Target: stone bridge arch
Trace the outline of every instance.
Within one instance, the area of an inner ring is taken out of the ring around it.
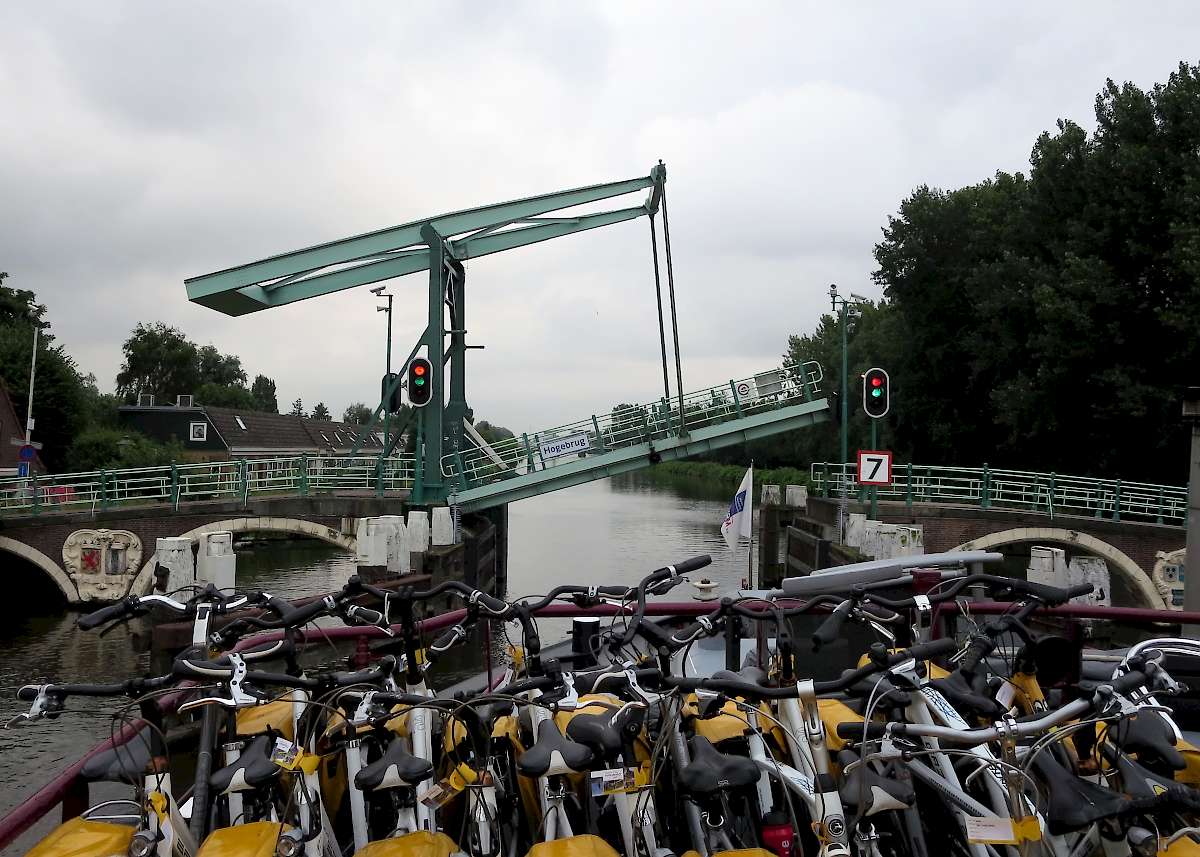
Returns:
[[[79,601],[79,593],[76,587],[64,570],[53,560],[41,551],[14,539],[4,536],[0,536],[0,550],[19,557],[40,569],[56,586],[63,594],[69,604]]]
[[[179,534],[179,538],[189,538],[195,543],[204,533],[225,531],[234,533],[255,532],[273,532],[297,535],[318,540],[351,552],[357,551],[356,536],[346,535],[333,528],[301,519],[278,517],[238,517],[207,523]],[[151,546],[148,560],[144,565],[135,580],[132,591],[142,593],[148,592],[152,586],[155,561],[154,552]]]
[[[1035,542],[1073,546],[1102,558],[1127,583],[1132,594],[1141,602],[1140,606],[1162,609],[1163,602],[1148,573],[1123,551],[1096,537],[1079,531],[1055,527],[1019,527],[987,534],[959,545],[955,550],[989,550],[1017,542]]]

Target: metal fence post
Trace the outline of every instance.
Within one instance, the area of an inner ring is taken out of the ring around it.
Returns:
[[[731,379],[729,384],[733,397],[734,405],[736,414],[740,418],[744,416],[743,410],[741,405],[740,398],[737,391],[735,382]]]
[[[600,430],[597,417],[592,415],[593,426],[596,434],[596,440],[599,452],[603,453],[606,449],[604,443],[603,436]]]
[[[308,454],[302,454],[300,458],[299,467],[299,485],[302,496],[308,496],[309,492],[308,465]]]
[[[1159,525],[1164,523],[1163,511],[1164,509],[1164,495],[1163,486],[1160,484],[1158,491],[1157,514],[1156,521]]]
[[[912,474],[913,468],[911,463],[906,464],[906,508],[911,513],[913,502],[913,493]]]
[[[1049,515],[1052,521],[1053,520],[1054,514],[1054,494],[1056,490],[1056,474],[1052,471],[1049,478],[1049,490],[1048,499]]]
[[[986,461],[983,465],[983,476],[982,487],[981,508],[985,509],[990,508],[990,471]]]
[[[522,439],[526,450],[528,472],[535,472],[536,469],[533,457],[532,450],[527,433],[522,432]]]
[[[35,471],[31,476],[30,482],[32,490],[32,500],[33,514],[37,516],[40,512],[40,506],[41,506],[39,494],[40,493],[37,475]]]
[[[101,508],[106,510],[109,506],[108,479],[108,475],[106,471],[102,470],[100,473],[101,481]]]
[[[1117,480],[1115,484],[1114,506],[1113,517],[1113,521],[1121,521],[1121,516],[1120,508],[1121,504],[1122,486],[1121,480]]]
[[[248,505],[249,486],[248,481],[248,467],[245,459],[239,459],[238,473],[241,485],[242,502],[243,506]]]
[[[177,511],[179,507],[179,488],[178,469],[177,465],[173,462],[170,469],[171,482],[170,489],[170,497],[173,508]]]

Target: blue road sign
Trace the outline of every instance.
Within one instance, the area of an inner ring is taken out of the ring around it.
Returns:
[[[21,446],[18,452],[18,458],[23,462],[28,462],[33,460],[35,452],[33,445],[25,445]]]
[[[26,461],[22,461],[18,463],[18,477],[29,477],[29,463]]]

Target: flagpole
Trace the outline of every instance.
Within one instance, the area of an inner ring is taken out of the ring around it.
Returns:
[[[754,532],[753,515],[753,476],[751,476],[751,483],[747,498],[747,501],[750,505],[750,531],[748,553],[748,581],[750,590],[754,588],[753,549],[753,536]],[[754,461],[751,459],[750,466],[751,474],[753,471]]]

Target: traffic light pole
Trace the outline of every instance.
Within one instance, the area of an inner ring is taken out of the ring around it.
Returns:
[[[877,486],[872,485],[870,491],[870,520],[878,520],[877,494],[878,490]],[[878,450],[878,419],[871,419],[871,450]]]

